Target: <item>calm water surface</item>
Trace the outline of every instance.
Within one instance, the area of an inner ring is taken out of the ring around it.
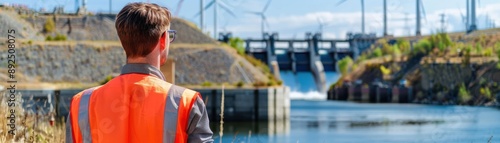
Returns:
[[[312,74],[305,72],[294,73],[290,72],[280,72],[285,85],[290,87],[292,91],[290,96],[295,99],[291,101],[291,113],[289,121],[254,123],[225,123],[222,143],[231,142],[242,143],[246,142],[257,143],[265,143],[269,142],[284,143],[347,143],[353,142],[358,143],[421,143],[487,143],[490,139],[491,143],[500,143],[500,110],[496,108],[456,106],[440,106],[405,104],[368,104],[332,101],[326,101],[326,94],[315,92],[316,88]],[[326,72],[328,86],[339,78],[339,74],[332,72]],[[217,143],[221,140],[219,133],[219,125],[214,124],[212,128],[215,132],[214,137]],[[301,99],[317,99],[315,100],[299,100]]]
[[[406,104],[365,104],[344,102],[328,101],[316,101],[294,100],[292,104],[290,120],[272,125],[268,123],[226,123],[224,129],[223,142],[260,142],[295,143],[300,142],[304,143],[357,142],[391,143],[402,142],[409,142],[466,143],[487,143],[490,138],[492,143],[500,142],[500,110],[495,108],[481,107],[449,106],[412,105]],[[216,142],[220,141],[218,126],[215,134]]]

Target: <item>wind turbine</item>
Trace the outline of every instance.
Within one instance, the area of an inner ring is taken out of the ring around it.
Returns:
[[[266,25],[268,28],[269,26],[266,19],[265,13],[270,4],[271,0],[268,0],[268,1],[265,6],[261,12],[248,12],[246,13],[250,13],[261,17],[261,28],[262,36],[264,36],[264,26]]]
[[[218,12],[218,6],[219,6],[224,10],[231,15],[231,16],[236,17],[235,15],[228,7],[223,1],[217,0],[213,0],[205,6],[204,9],[197,13],[194,17],[198,16],[203,13],[201,12],[205,10],[206,10],[212,6],[214,6],[214,38],[217,39],[217,26],[218,20],[217,22]],[[203,20],[203,15],[200,16],[202,16],[201,20]],[[203,22],[201,21],[200,21],[200,24]],[[202,27],[204,25],[200,25]]]
[[[365,32],[365,13],[364,4],[364,0],[360,0],[361,4],[362,16],[361,15],[362,19],[362,24],[361,26],[362,30],[362,34],[366,33]],[[340,1],[335,5],[338,6],[348,0],[342,0]]]

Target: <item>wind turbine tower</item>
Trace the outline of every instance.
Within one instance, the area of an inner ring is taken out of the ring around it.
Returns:
[[[365,11],[364,4],[364,0],[361,0],[361,4],[362,14],[362,34],[366,33],[365,32]]]
[[[420,0],[416,0],[416,35],[419,36],[421,35],[421,27],[420,23],[421,25],[420,6]]]
[[[203,33],[204,27],[203,21],[204,19],[204,9],[203,8],[204,4],[204,0],[200,0],[200,28]]]
[[[214,0],[214,4],[215,2],[214,7],[214,39],[218,39],[217,36],[217,22],[218,10],[217,6],[218,8],[218,0]]]
[[[470,7],[471,5],[470,10],[470,26],[468,30],[468,33],[477,30],[476,19],[476,9],[475,0],[471,0]]]
[[[384,23],[383,28],[384,28],[383,31],[384,29],[383,34],[383,36],[388,36],[387,29],[387,1],[385,0],[383,2],[383,14],[384,12],[383,19],[383,25]]]

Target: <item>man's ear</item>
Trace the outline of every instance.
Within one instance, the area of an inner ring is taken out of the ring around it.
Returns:
[[[164,32],[160,38],[160,50],[163,50],[161,51],[165,50],[166,46],[165,45],[167,32]]]

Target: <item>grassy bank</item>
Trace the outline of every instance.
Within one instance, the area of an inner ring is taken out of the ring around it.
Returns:
[[[21,94],[16,94],[14,98],[5,92],[2,92],[0,98],[0,115],[3,115],[3,118],[0,118],[0,127],[1,131],[0,136],[0,142],[30,142],[53,143],[63,143],[64,141],[65,130],[64,123],[61,118],[61,122],[55,122],[52,126],[50,123],[51,120],[55,121],[56,119],[53,118],[53,113],[44,113],[40,111],[38,112],[22,108],[23,103],[27,103],[26,107],[30,108],[37,105],[29,103],[38,102],[31,100],[25,101],[21,98]],[[8,100],[16,100],[12,102]]]

